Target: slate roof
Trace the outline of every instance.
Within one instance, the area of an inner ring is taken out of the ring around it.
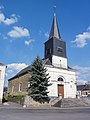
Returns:
[[[7,81],[13,80],[13,79],[25,74],[29,72],[30,72],[31,66],[30,64],[29,66],[23,69],[14,76]],[[48,59],[43,59],[43,64],[48,65],[52,65],[49,59],[47,58]],[[75,69],[73,69],[68,66],[68,69],[73,70]]]
[[[23,69],[14,76],[7,81],[13,80],[13,79],[25,74],[25,72],[26,74],[29,70],[30,72],[31,66],[30,64],[29,66]],[[49,59],[44,60],[43,58],[43,63],[49,65],[51,65],[51,63]]]
[[[55,37],[59,39],[61,38],[60,35],[58,24],[56,18],[56,14],[54,12],[54,16],[52,25],[49,37],[49,39],[53,37]]]
[[[13,80],[13,79],[25,74],[26,73],[28,73],[30,71],[31,67],[31,65],[29,65],[29,66],[23,69],[19,72],[13,77],[8,80],[8,81]]]
[[[77,85],[77,90],[80,91],[89,90],[90,89],[90,85],[86,84],[87,85]]]
[[[0,66],[6,66],[2,63],[0,63]]]

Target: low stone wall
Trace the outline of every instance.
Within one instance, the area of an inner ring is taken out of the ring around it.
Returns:
[[[23,105],[24,103],[24,97],[23,97],[14,96],[10,97],[6,100],[12,102]]]
[[[52,106],[48,103],[46,103],[42,104],[33,100],[30,96],[26,96],[24,99],[24,107],[48,107]]]

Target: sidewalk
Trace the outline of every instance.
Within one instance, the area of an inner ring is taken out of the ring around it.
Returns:
[[[1,108],[12,109],[10,108],[17,109],[22,109],[23,107],[23,106],[16,103],[10,102],[6,102],[0,105],[0,110]]]
[[[90,107],[70,107],[64,108],[49,106],[51,107],[44,107],[46,106],[38,107],[32,107],[34,106],[28,107],[23,107],[23,106],[16,103],[10,102],[7,102],[3,103],[1,106],[0,104],[0,109],[14,109],[27,110],[57,110],[55,111],[59,110],[63,111],[61,110],[74,110],[85,109],[90,108]]]

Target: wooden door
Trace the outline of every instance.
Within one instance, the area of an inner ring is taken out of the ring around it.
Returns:
[[[58,83],[58,97],[61,93],[62,97],[63,99],[64,97],[64,85],[59,85]]]

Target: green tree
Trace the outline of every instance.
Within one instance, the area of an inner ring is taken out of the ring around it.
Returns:
[[[30,96],[34,99],[33,100],[37,101],[41,103],[49,102],[50,99],[48,95],[49,92],[46,90],[48,90],[48,86],[52,85],[48,83],[49,81],[48,82],[49,78],[50,78],[48,73],[47,72],[46,74],[47,70],[44,65],[42,60],[41,60],[39,56],[37,56],[35,60],[33,62],[31,66],[30,76],[31,76],[29,79],[30,84],[29,91]]]

